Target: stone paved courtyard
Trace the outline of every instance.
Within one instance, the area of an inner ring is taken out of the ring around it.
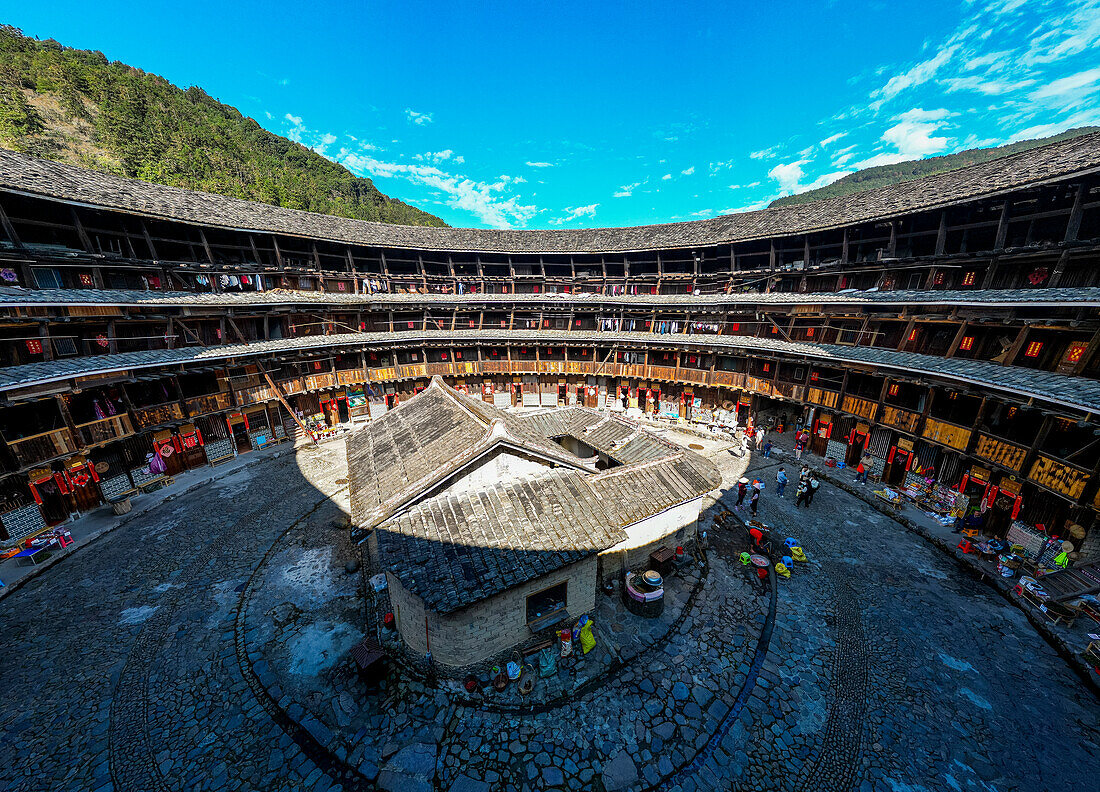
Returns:
[[[801,541],[811,559],[771,588],[750,580],[732,555],[744,545],[743,530],[714,528],[710,520],[733,502],[712,504],[705,520],[713,541],[698,593],[668,633],[565,701],[552,701],[535,714],[519,714],[497,701],[465,702],[398,669],[377,689],[367,690],[353,672],[346,652],[369,628],[362,576],[343,569],[354,553],[347,532],[334,526],[347,508],[343,443],[332,443],[240,470],[126,523],[0,600],[4,645],[0,789],[10,790],[463,790],[553,789],[980,790],[1091,789],[1100,755],[1099,702],[1012,605],[958,569],[958,563],[861,501],[826,483],[809,510],[794,511],[793,487],[782,501],[773,492],[778,459],[752,459],[748,470],[767,481],[760,518]],[[748,463],[710,441],[701,443],[731,483]],[[601,602],[600,619],[611,631],[615,613]],[[628,645],[620,623],[614,642]],[[700,440],[670,432],[684,443]]]

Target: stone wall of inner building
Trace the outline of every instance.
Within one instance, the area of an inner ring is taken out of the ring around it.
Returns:
[[[392,573],[387,573],[390,597],[399,633],[410,652],[423,656],[430,647],[434,660],[441,665],[452,667],[468,666],[496,657],[504,661],[509,650],[533,637],[526,620],[526,601],[528,596],[565,581],[567,582],[567,608],[571,621],[594,609],[597,577],[597,557],[591,557],[484,600],[452,614],[443,615],[428,611],[419,597],[404,587]],[[425,613],[428,618],[425,636]]]
[[[625,572],[638,570],[648,566],[648,555],[663,544],[673,548],[695,538],[702,498],[698,498],[678,505],[638,522],[625,527],[627,539],[600,554],[600,579],[605,580],[622,577]]]

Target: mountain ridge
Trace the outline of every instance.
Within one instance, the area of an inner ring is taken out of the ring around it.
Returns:
[[[797,194],[778,198],[769,203],[768,208],[804,204],[835,197],[841,197],[950,171],[1008,156],[1045,145],[1098,131],[1100,127],[1086,126],[1067,130],[1051,136],[1020,141],[997,147],[967,149],[956,153],[923,159],[909,160],[893,164],[872,167],[853,172],[823,187]]]
[[[230,105],[219,102],[197,86],[183,89],[161,77],[107,58],[100,52],[67,48],[52,39],[38,41],[9,26],[0,26],[0,147],[44,158],[171,186],[204,191],[278,206],[358,219],[406,225],[447,226],[442,219],[381,193],[370,179],[360,177],[302,145],[268,131]]]

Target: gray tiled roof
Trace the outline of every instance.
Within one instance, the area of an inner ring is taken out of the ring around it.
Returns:
[[[358,527],[372,528],[416,497],[436,486],[500,444],[567,466],[580,467],[580,462],[557,444],[531,432],[512,415],[476,399],[463,396],[436,377],[425,390],[414,398],[415,407],[390,410],[348,440],[347,451],[352,489],[352,516]]]
[[[626,538],[624,527],[671,507],[697,498],[719,485],[722,478],[712,463],[698,455],[616,418],[608,419],[584,407],[522,416],[507,413],[448,387],[437,376],[427,389],[371,423],[347,441],[353,518],[358,526],[376,529],[379,561],[434,610],[447,613],[609,548]],[[556,468],[462,491],[444,488],[477,464],[495,441],[539,455]],[[570,434],[612,452],[624,439],[633,463],[598,474],[548,438]],[[589,440],[584,430],[599,426],[600,435]],[[491,438],[483,436],[487,424]]]
[[[222,227],[321,238],[342,242],[430,250],[522,252],[614,252],[703,245],[805,233],[896,216],[903,213],[945,206],[1074,174],[1093,171],[1100,167],[1100,133],[1092,133],[980,164],[856,194],[803,204],[728,215],[706,220],[622,228],[523,231],[437,228],[391,225],[327,216],[131,180],[0,149],[0,188],[151,216]]]
[[[1100,287],[1032,289],[856,291],[809,293],[736,293],[725,295],[631,295],[606,296],[587,294],[470,294],[463,295],[425,294],[357,294],[284,291],[233,293],[203,293],[162,291],[73,289],[45,290],[0,287],[0,307],[95,305],[134,307],[238,307],[293,306],[297,305],[407,307],[486,305],[533,305],[565,308],[591,306],[715,308],[744,305],[896,305],[917,304],[956,305],[979,304],[987,306],[1100,305]]]
[[[744,336],[675,335],[626,332],[458,330],[454,331],[413,331],[340,334],[201,348],[197,347],[75,358],[0,368],[0,391],[65,380],[73,377],[124,371],[311,350],[403,347],[420,343],[503,343],[516,342],[534,344],[624,344],[670,348],[688,348],[796,357],[820,364],[853,363],[911,375],[948,379],[1011,394],[1019,398],[1035,398],[1059,405],[1094,412],[1100,411],[1100,381],[1015,366],[1009,367],[986,361],[942,357],[874,348],[784,341]]]
[[[435,497],[382,524],[378,529],[378,551],[382,564],[422,599],[430,610],[449,613],[610,548],[626,537],[624,532],[608,518],[594,489],[582,474],[572,471],[552,471],[538,477],[514,480],[475,491]]]

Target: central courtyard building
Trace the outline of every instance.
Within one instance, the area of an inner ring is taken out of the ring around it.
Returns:
[[[582,407],[514,415],[451,388],[436,376],[425,390],[369,424],[347,442],[353,521],[365,533],[370,559],[386,576],[397,629],[407,650],[450,667],[472,666],[594,609],[597,586],[646,562],[650,552],[661,546],[674,547],[694,539],[703,496],[720,485],[721,476],[710,461],[623,420]]]

